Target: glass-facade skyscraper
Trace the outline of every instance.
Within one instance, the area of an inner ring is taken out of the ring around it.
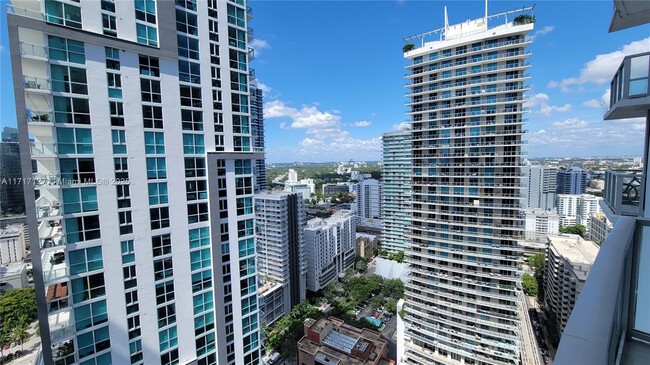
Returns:
[[[381,205],[382,217],[382,249],[391,252],[404,251],[408,237],[408,231],[410,223],[409,201],[411,189],[410,185],[411,173],[411,130],[383,134],[382,139],[383,144],[382,157],[383,166],[382,175]]]

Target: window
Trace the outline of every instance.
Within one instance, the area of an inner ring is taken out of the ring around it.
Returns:
[[[114,158],[114,165],[115,175],[116,181],[128,181],[129,177],[128,172],[128,158],[124,157],[119,157],[121,158]]]
[[[74,63],[85,64],[84,47],[84,43],[77,41],[67,39],[48,35],[49,58],[55,60],[66,61]]]
[[[210,246],[210,240],[209,227],[203,227],[201,228],[193,229],[189,230],[189,241],[190,249],[197,248],[203,246]]]
[[[167,365],[178,364],[178,349],[173,349],[167,353],[161,354],[160,359],[161,359],[160,363],[162,364],[160,365]]]
[[[73,128],[56,128],[57,136],[58,153],[63,154],[93,154],[92,134],[91,129]]]
[[[195,293],[202,290],[207,289],[212,287],[212,274],[211,270],[207,270],[192,274],[192,289],[193,293]]]
[[[168,204],[168,198],[167,183],[148,183],[149,197],[149,205]]]
[[[101,9],[110,12],[115,12],[115,4],[114,0],[101,0]]]
[[[177,330],[175,326],[170,328],[160,331],[159,335],[160,351],[166,350],[177,345]]]
[[[194,314],[196,314],[210,310],[214,308],[213,293],[210,291],[204,293],[193,296]]]
[[[241,215],[252,214],[253,212],[252,198],[248,197],[246,198],[237,198],[236,202],[237,204],[237,216]]]
[[[233,116],[233,133],[249,134],[250,132],[250,125],[249,118],[248,116],[234,115]]]
[[[116,37],[117,35],[116,17],[108,14],[102,13],[102,18],[103,34]]]
[[[215,66],[211,66],[211,70],[212,86],[220,88],[221,86],[221,81],[220,68],[219,68]]]
[[[163,122],[162,109],[160,106],[144,105],[142,106],[143,116],[143,122],[144,128],[150,128],[163,129]]]
[[[125,299],[127,314],[133,313],[138,311],[139,310],[138,299],[137,290],[136,290],[129,292],[125,293]]]
[[[118,212],[119,223],[120,233],[121,235],[133,233],[132,219],[132,215],[131,211],[120,211],[122,212]]]
[[[103,268],[101,247],[93,247],[85,249],[72,250],[68,253],[70,273],[72,275],[76,275],[95,270],[101,269]]]
[[[59,160],[60,164],[61,179],[67,184],[92,183],[95,183],[95,175],[94,160],[91,158],[62,158]]]
[[[108,318],[107,313],[107,306],[105,300],[100,300],[100,301],[78,307],[74,309],[75,326],[77,331],[81,331],[92,326],[98,325],[102,323],[107,322]]]
[[[186,197],[188,201],[203,199],[207,199],[207,182],[204,180],[191,180],[186,182]]]
[[[245,29],[245,10],[235,6],[228,4],[227,7],[227,19],[228,23]]]
[[[190,13],[180,9],[176,9],[176,25],[177,31],[197,36],[198,34],[197,19],[197,15]]]
[[[117,207],[118,209],[131,207],[131,193],[129,190],[129,185],[115,185],[115,187],[117,191]]]
[[[77,352],[80,359],[104,350],[110,348],[110,338],[108,325],[96,330],[81,334],[77,336],[78,351]]]
[[[171,303],[172,304],[165,305],[161,307],[157,308],[158,322],[158,327],[160,328],[176,323],[175,304]]]
[[[252,174],[251,161],[249,160],[235,160],[235,174],[237,175]]]
[[[229,45],[230,46],[242,49],[242,50],[246,50],[246,32],[232,27],[228,27]],[[231,56],[233,51],[231,50]],[[244,56],[245,58],[245,53]]]
[[[240,260],[239,264],[240,268],[240,277],[242,277],[255,274],[256,273],[255,266],[255,260],[254,256],[249,258]]]
[[[140,324],[140,320],[139,315],[138,315],[131,317],[127,318],[127,326],[129,338],[130,339],[141,336]]]
[[[238,230],[238,237],[241,238],[247,236],[253,235],[253,221],[252,219],[249,219],[240,221],[237,222]]]
[[[143,102],[148,102],[161,103],[162,101],[160,83],[160,81],[148,79],[140,79],[141,89],[141,96]]]
[[[182,60],[178,60],[179,72],[179,80],[185,82],[200,84],[201,80],[200,79],[200,65],[201,64]]]
[[[202,107],[201,93],[201,89],[199,87],[195,87],[180,85],[180,98],[182,106],[197,107],[198,108]]]
[[[126,154],[127,152],[126,137],[125,130],[113,130],[111,131],[112,135],[113,153],[116,154]]]
[[[210,312],[203,315],[197,316],[194,320],[195,335],[200,335],[210,330],[214,329],[214,312]]]
[[[64,214],[68,214],[97,211],[98,209],[96,187],[84,187],[82,188],[70,188],[62,190],[63,204]]]
[[[71,280],[72,294],[73,300],[75,303],[79,303],[85,300],[96,298],[105,295],[105,285],[103,273],[95,274]]]
[[[135,0],[135,7],[136,19],[150,23],[156,24],[156,15],[155,0]]]
[[[53,100],[55,115],[55,122],[60,123],[90,124],[90,114],[88,100],[86,99],[73,98],[57,96],[53,96]]]
[[[256,315],[252,315],[250,316],[242,318],[242,322],[243,334],[246,334],[253,331],[257,330],[258,326],[258,316]]]
[[[237,70],[246,71],[247,69],[246,62],[247,64],[247,56],[245,52],[237,51],[239,50],[230,49],[229,52],[230,67]]]
[[[81,19],[81,11],[80,7],[62,3],[54,0],[45,0],[45,21],[53,23],[63,25],[75,28],[82,28]]]
[[[145,148],[145,154],[165,154],[164,139],[164,134],[161,132],[144,132]]]
[[[178,56],[192,59],[199,60],[199,44],[197,39],[180,34],[177,35],[178,49]]]
[[[51,72],[52,91],[87,95],[88,91],[86,74],[86,70],[81,68],[50,64]]]
[[[129,343],[130,358],[131,364],[134,364],[139,362],[143,360],[142,346],[141,339],[140,341],[139,339]]]
[[[153,57],[140,55],[139,58],[139,65],[140,75],[150,76],[155,77],[160,77],[159,60]]]
[[[188,222],[189,224],[206,221],[208,220],[208,207],[207,203],[196,203],[192,204],[188,204],[187,208],[188,214]]]
[[[254,240],[250,238],[249,239],[239,240],[238,244],[239,248],[239,257],[243,257],[255,254],[255,247]]]
[[[252,194],[252,179],[249,177],[239,177],[237,178],[236,179],[236,195],[245,195]]]
[[[182,109],[181,112],[182,126],[183,130],[202,131],[203,129],[202,111]]]
[[[152,244],[153,256],[156,257],[164,255],[172,254],[171,237],[168,233],[164,235],[156,236],[152,237]]]
[[[184,154],[202,154],[205,152],[204,143],[204,138],[202,134],[183,134],[183,138]]]
[[[244,353],[246,353],[257,347],[258,347],[258,332],[256,331],[249,335],[244,337]]]
[[[166,165],[164,157],[160,157],[156,158],[146,158],[147,170],[147,175],[148,179],[166,179]]]
[[[120,74],[112,73],[108,72],[107,75],[108,89],[108,93],[109,97],[114,98],[122,98],[121,81],[121,76]]]
[[[124,118],[123,103],[121,102],[113,101],[109,101],[110,112],[111,122],[111,126],[124,126]]]
[[[125,264],[133,262],[135,262],[135,258],[134,241],[132,240],[128,240],[126,241],[122,241],[121,243],[122,263]]]
[[[68,244],[73,244],[79,242],[88,241],[101,238],[100,231],[99,219],[97,215],[89,216],[65,219],[66,236]]]
[[[175,296],[174,295],[174,287],[173,280],[169,280],[169,281],[157,284],[156,285],[156,301],[157,305],[174,300]]]
[[[247,82],[247,75],[242,73],[232,71],[230,72],[231,78],[231,88],[235,91],[246,92],[248,91]]]
[[[242,306],[242,315],[245,315],[256,310],[257,310],[257,297],[255,296],[250,296],[252,297],[245,298],[241,300]]]
[[[156,260],[154,262],[154,277],[156,281],[172,277],[173,273],[172,262],[172,257]]]
[[[249,107],[248,96],[234,93],[232,95],[232,104],[233,112],[238,112],[247,113]]]
[[[159,207],[157,208],[150,208],[150,213],[151,229],[156,229],[165,228],[169,227],[169,207]]]
[[[234,136],[233,138],[233,142],[235,151],[250,151],[250,137],[246,137]]]
[[[185,177],[202,177],[206,176],[206,167],[204,158],[185,158]]]

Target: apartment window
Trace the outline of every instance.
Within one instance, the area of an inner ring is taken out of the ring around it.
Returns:
[[[127,289],[135,288],[137,286],[136,269],[136,265],[133,265],[124,267],[123,268],[124,288]]]
[[[206,270],[204,271],[192,274],[192,289],[193,293],[206,289],[212,288],[212,270]]]
[[[233,142],[235,151],[250,151],[250,137],[246,137],[234,136],[233,138]]]
[[[219,90],[214,90],[213,88],[212,92],[213,108],[215,110],[222,110],[223,106],[222,105],[222,92]]]
[[[78,351],[77,352],[80,359],[110,348],[110,338],[108,325],[99,329],[82,334],[77,336]],[[111,363],[110,358],[106,364]]]
[[[124,157],[119,157],[121,158],[114,158],[114,165],[115,175],[116,181],[128,181],[129,177],[128,172],[128,158]]]
[[[154,0],[135,0],[135,7],[136,19],[150,23],[156,24],[156,9]]]
[[[149,197],[149,205],[168,204],[168,198],[167,183],[148,183]]]
[[[101,247],[92,247],[86,249],[72,250],[68,252],[69,266],[71,275],[77,275],[91,271],[98,270],[103,268],[102,255]]]
[[[150,212],[151,230],[156,229],[165,228],[169,227],[170,222],[169,217],[169,207],[158,207],[154,208],[150,208]]]
[[[66,236],[68,244],[73,244],[79,242],[88,241],[101,238],[100,231],[99,219],[97,215],[91,216],[69,218],[65,219]]]
[[[178,349],[174,349],[167,353],[161,354],[160,359],[161,357],[161,365],[168,365],[177,364],[178,362]]]
[[[249,105],[248,96],[234,93],[232,95],[232,107],[233,112],[238,112],[247,113]]]
[[[155,77],[160,77],[159,59],[153,57],[140,55],[139,58],[139,65],[140,75],[150,76]]]
[[[254,224],[252,219],[248,219],[246,220],[242,220],[237,222],[238,232],[238,237],[240,238],[253,235],[253,228]]]
[[[245,10],[235,6],[228,4],[227,7],[227,19],[228,23],[245,29]]]
[[[167,258],[160,259],[154,261],[154,277],[156,281],[172,277],[173,273],[172,260],[171,256]]]
[[[198,36],[197,15],[185,11],[181,9],[176,9],[176,25],[177,31],[193,35]]]
[[[185,82],[200,84],[200,64],[183,60],[178,60],[179,74],[179,80]]]
[[[239,264],[240,268],[240,277],[242,277],[255,274],[255,260],[254,256],[249,258],[240,260]]]
[[[58,161],[60,162],[61,179],[68,183],[74,184],[81,183],[95,183],[95,173],[94,162],[92,158],[62,158]]]
[[[145,132],[144,134],[145,154],[165,154],[164,139],[164,134],[161,132]]]
[[[169,280],[169,281],[157,284],[156,285],[156,301],[158,305],[174,300],[175,296],[174,295],[174,287],[173,280]]]
[[[51,69],[52,91],[87,95],[88,91],[86,73],[85,69],[67,66],[55,65],[50,65]]]
[[[107,73],[108,91],[108,96],[111,98],[117,98],[122,99],[121,79],[121,75],[116,73],[111,73]]]
[[[108,318],[107,313],[107,306],[105,300],[101,300],[93,303],[80,306],[74,309],[75,326],[77,331],[81,331],[90,327],[98,325],[107,322]]]
[[[209,38],[210,40],[215,42],[219,42],[219,35],[218,24],[217,20],[213,19],[208,19],[209,31]]]
[[[109,101],[110,113],[111,122],[111,126],[119,126],[123,127],[125,125],[124,123],[124,119],[123,102]]]
[[[111,130],[112,135],[112,139],[113,151],[114,154],[127,154],[126,134],[125,130],[119,129],[121,130]]]
[[[183,130],[202,131],[203,129],[202,111],[182,109],[181,114],[182,126]]]
[[[108,14],[102,13],[102,18],[103,34],[105,35],[117,37],[117,34],[116,17]]]
[[[81,19],[81,11],[80,7],[69,4],[65,4],[58,1],[50,0],[45,0],[45,21],[53,23],[81,29],[82,28]]]
[[[207,184],[206,180],[191,180],[186,182],[186,197],[188,201],[203,199],[207,199]]]
[[[183,134],[183,142],[184,154],[202,154],[205,152],[204,143],[204,138],[202,134]]]
[[[177,346],[177,330],[175,326],[161,331],[160,330],[159,335],[160,351],[164,351],[172,347]]]
[[[214,329],[214,312],[210,312],[196,317],[194,320],[195,335],[200,335],[210,330]]]
[[[101,0],[101,9],[110,12],[115,12],[115,4],[114,0]]]
[[[236,133],[245,134],[249,134],[250,132],[250,125],[249,118],[248,116],[234,115],[233,116],[233,132]]]
[[[164,157],[160,157],[156,158],[146,158],[147,170],[147,175],[148,179],[166,179],[166,163]]]
[[[157,308],[158,322],[158,327],[160,328],[176,323],[175,304],[171,303]]]
[[[125,264],[135,262],[135,256],[134,241],[132,240],[128,240],[126,241],[122,241],[121,244],[122,263]]]
[[[128,335],[129,339],[132,339],[141,336],[140,322],[140,318],[139,315],[138,315],[131,317],[127,318],[127,323]]]
[[[152,244],[153,256],[156,257],[164,255],[172,254],[172,248],[171,237],[168,233],[164,235],[156,236],[152,237]]]
[[[250,239],[239,240],[238,244],[239,252],[239,257],[243,257],[251,255],[255,253],[255,249],[254,240],[249,238]]]
[[[130,208],[131,206],[131,193],[129,187],[129,185],[115,185],[115,187],[117,191],[117,209],[126,208]]]
[[[90,129],[74,128],[56,128],[57,136],[57,141],[58,153],[63,154],[93,154],[92,133]]]
[[[180,100],[182,106],[197,107],[198,108],[202,107],[201,94],[201,90],[199,87],[195,87],[180,85]]]
[[[143,118],[143,122],[144,128],[150,128],[163,129],[163,124],[162,109],[160,106],[144,105],[142,106]]]
[[[237,201],[237,215],[241,215],[252,214],[253,212],[252,202],[252,198],[248,197],[249,198],[238,198]]]
[[[185,178],[194,177],[202,177],[206,176],[206,166],[204,158],[185,158]]]
[[[246,51],[246,32],[232,27],[228,27],[229,46],[235,47]],[[230,53],[232,54],[233,49]],[[245,58],[245,53],[244,56]]]
[[[252,179],[249,177],[238,177],[235,179],[236,185],[236,195],[245,195],[252,194]]]
[[[103,273],[95,274],[71,280],[72,294],[73,300],[75,303],[79,303],[85,300],[96,298],[105,295],[105,285]]]
[[[246,71],[247,69],[247,56],[245,52],[237,51],[239,50],[230,49],[229,52],[230,67],[233,69],[241,70],[242,71]]]
[[[210,60],[213,65],[220,65],[219,48],[218,44],[212,43],[210,43]],[[213,71],[214,70],[216,69],[218,73],[219,72],[220,68],[213,67]],[[215,78],[215,74],[211,77]],[[216,78],[220,79],[220,76],[216,77]]]
[[[241,300],[242,306],[242,315],[245,315],[256,310],[257,310],[257,297],[255,296],[250,296],[252,297],[248,297]]]
[[[133,290],[135,291],[126,292],[125,295],[125,299],[127,314],[136,313],[139,309],[137,290]]]
[[[248,91],[247,82],[247,78],[248,76],[242,73],[232,71],[230,72],[231,78],[231,88],[235,91],[246,92]]]
[[[130,358],[131,364],[134,364],[139,362],[143,360],[142,346],[141,339],[140,341],[139,339],[129,343]]]
[[[121,235],[128,234],[133,232],[132,219],[132,215],[131,211],[120,211],[122,212],[118,212],[119,224],[120,233]]]
[[[219,68],[215,66],[211,66],[211,72],[212,86],[215,87],[220,88],[221,86],[221,81],[220,68]]]
[[[204,246],[209,246],[210,242],[209,227],[198,228],[189,230],[189,241],[190,249],[196,248]]]
[[[77,41],[67,39],[48,35],[49,58],[53,60],[67,61],[73,63],[85,64],[84,47],[84,43]]]
[[[176,5],[191,10],[196,11],[196,0],[176,0]]]
[[[193,304],[194,314],[201,313],[213,309],[214,307],[213,293],[211,291],[200,294],[193,296]]]
[[[148,79],[140,79],[141,89],[141,96],[143,102],[148,102],[161,103],[162,101],[160,83],[160,81]]]
[[[96,187],[84,187],[82,188],[73,188],[63,189],[62,193],[64,214],[83,213],[97,211],[98,209]]]
[[[191,204],[188,204],[187,208],[188,216],[188,222],[189,224],[206,221],[208,220],[208,207],[207,203],[195,203]]]
[[[243,334],[246,334],[251,332],[257,330],[258,326],[258,316],[256,315],[251,315],[253,316],[244,317],[242,320]]]
[[[199,44],[197,39],[180,34],[177,35],[178,49],[178,55],[185,58],[199,60]]]

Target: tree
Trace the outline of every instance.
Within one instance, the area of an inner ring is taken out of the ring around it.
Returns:
[[[36,318],[37,309],[34,288],[24,288],[22,289],[10,289],[0,296],[0,319],[4,327],[12,329],[18,327],[23,322],[29,323],[31,321]]]
[[[538,284],[537,279],[533,276],[529,274],[524,274],[522,280],[523,278],[523,289],[525,294],[531,296],[537,296],[538,294]]]
[[[395,313],[397,309],[397,302],[393,299],[391,298],[387,300],[384,306],[385,310],[391,313]]]
[[[562,233],[577,234],[581,236],[584,240],[586,237],[586,229],[584,225],[580,224],[575,224],[575,225],[563,227],[560,228],[560,232]]]
[[[536,275],[540,274],[544,271],[545,265],[545,255],[541,253],[531,255],[528,259],[529,266],[532,268]]]
[[[6,325],[2,324],[4,325],[0,328],[0,358],[4,358],[4,356],[3,349],[4,345],[9,344],[12,340],[12,335],[9,329]]]
[[[409,52],[410,51],[414,49],[415,49],[415,45],[410,43],[403,45],[403,53]]]
[[[404,258],[404,252],[402,251],[395,253],[389,255],[388,258],[390,260],[397,261],[398,263],[402,263]]]

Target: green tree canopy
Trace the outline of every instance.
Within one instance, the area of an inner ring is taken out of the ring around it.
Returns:
[[[585,239],[587,234],[585,226],[581,224],[570,225],[572,226],[561,227],[559,232],[563,233],[576,234],[580,235],[583,239]]]
[[[545,265],[545,255],[541,253],[531,255],[528,259],[529,266],[533,269],[536,275],[540,274],[543,272]]]
[[[522,278],[523,280],[523,289],[525,294],[531,296],[537,296],[538,294],[538,284],[537,279],[533,276],[529,274],[524,274]]]

